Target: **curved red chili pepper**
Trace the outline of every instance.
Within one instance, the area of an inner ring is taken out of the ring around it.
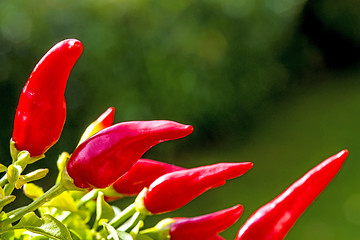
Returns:
[[[169,164],[148,159],[140,159],[135,163],[131,169],[115,182],[112,186],[115,191],[123,195],[130,196],[134,196],[140,193],[144,188],[144,187],[148,187],[151,183],[159,177],[167,173],[182,170],[184,170],[184,168],[177,166]]]
[[[114,125],[100,131],[86,140],[76,148],[71,156],[67,165],[67,171],[77,187],[84,188],[94,187],[95,188],[105,188],[111,185],[131,168],[134,164],[148,149],[157,144],[164,141],[178,139],[186,136],[193,131],[193,127],[189,125],[185,125],[170,121],[160,120],[155,121],[143,121],[125,122]]]
[[[183,206],[207,190],[223,185],[225,181],[239,176],[251,169],[253,164],[249,162],[245,162],[243,163],[222,163],[206,166],[183,170],[165,174],[154,181],[146,192],[143,200],[143,204],[146,210],[154,214],[162,213],[172,211]]]
[[[240,229],[235,240],[280,240],[284,238],[296,221],[306,209],[315,199],[335,176],[340,169],[348,154],[348,150],[344,150],[327,159],[308,172],[277,197],[273,200],[256,211],[245,223]]]
[[[115,109],[114,107],[110,107],[93,122],[88,126],[82,135],[80,139],[79,144],[80,144],[93,135],[101,130],[111,126],[112,125],[114,121]]]
[[[46,53],[36,66],[30,76],[20,96],[19,103],[16,112],[12,139],[15,143],[16,150],[25,150],[29,151],[31,156],[39,156],[46,152],[49,148],[57,142],[60,136],[66,117],[66,106],[64,94],[68,78],[71,70],[82,51],[82,45],[80,41],[73,39],[67,39],[57,44]]]
[[[170,240],[198,240],[223,239],[217,234],[225,230],[236,222],[240,217],[243,211],[243,207],[240,205],[236,205],[236,206],[209,214],[201,216],[190,218],[174,218],[174,222],[170,224]]]

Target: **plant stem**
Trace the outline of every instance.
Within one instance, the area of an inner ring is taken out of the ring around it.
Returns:
[[[82,197],[77,205],[78,208],[82,206],[87,203],[87,202],[96,198],[98,194],[99,190],[97,189],[92,189],[91,191],[86,194]]]
[[[113,219],[109,224],[115,228],[119,227],[122,223],[123,223],[131,216],[136,212],[135,204],[131,204],[120,213],[122,214],[120,214]]]
[[[54,198],[59,195],[67,189],[59,182],[51,188],[45,193],[43,195],[27,206],[20,208],[19,211],[14,211],[14,214],[10,215],[8,219],[6,219],[3,223],[4,225],[12,223],[18,220],[27,213],[35,210],[41,206],[48,201]]]
[[[7,179],[7,175],[5,172],[4,176],[0,179],[0,186],[3,187],[4,187],[7,182],[8,182]]]
[[[146,215],[143,214],[139,212],[136,212],[130,219],[121,226],[118,229],[118,230],[126,232],[130,232],[131,229],[135,227],[138,223],[146,218]]]

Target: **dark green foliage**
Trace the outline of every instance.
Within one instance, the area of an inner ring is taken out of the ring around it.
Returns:
[[[278,50],[282,48],[280,40],[301,7],[297,2],[286,3],[265,4],[261,1],[171,1],[108,1],[43,1],[40,5],[31,1],[4,1],[0,3],[0,42],[1,82],[5,89],[2,101],[2,106],[11,101],[10,108],[2,109],[8,117],[4,123],[8,124],[12,118],[20,91],[32,69],[41,56],[55,43],[65,38],[77,38],[83,42],[84,51],[70,76],[66,93],[69,124],[65,125],[64,134],[69,140],[59,142],[71,151],[82,131],[87,125],[109,106],[114,106],[117,110],[116,121],[154,119],[169,119],[195,125],[194,141],[210,142],[225,137],[243,135],[258,109],[273,91],[284,89],[288,82],[286,70],[278,60]],[[4,141],[10,136],[9,131],[1,137]]]

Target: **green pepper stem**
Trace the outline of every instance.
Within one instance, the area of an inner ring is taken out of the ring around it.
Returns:
[[[97,197],[99,190],[100,189],[92,189],[92,190],[85,194],[79,201],[77,205],[78,208],[84,205],[91,200],[95,199]]]
[[[9,215],[8,219],[6,219],[3,223],[4,225],[13,223],[14,222],[22,218],[26,213],[34,211],[45,203],[49,201],[59,195],[63,192],[67,190],[66,189],[61,182],[59,182],[51,188],[45,193],[43,195],[27,206],[20,208],[19,211],[15,210],[12,215]]]
[[[131,204],[120,213],[122,214],[117,215],[114,219],[113,218],[109,224],[115,228],[119,227],[122,223],[123,223],[131,216],[136,212],[136,209],[135,204]]]
[[[130,220],[118,228],[121,231],[128,232],[135,227],[138,223],[146,218],[146,215],[145,215],[140,212],[136,212],[130,219]]]

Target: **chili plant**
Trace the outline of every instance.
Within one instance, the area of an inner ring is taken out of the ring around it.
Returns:
[[[180,139],[192,133],[194,127],[167,120],[139,121],[113,123],[115,110],[112,106],[102,114],[86,129],[73,153],[62,152],[57,161],[59,173],[57,179],[52,188],[45,192],[32,182],[47,176],[48,169],[39,169],[25,174],[26,166],[45,157],[46,151],[58,141],[65,121],[66,107],[64,93],[69,75],[83,48],[80,40],[68,39],[57,44],[47,52],[35,67],[23,89],[16,112],[12,137],[10,141],[10,155],[13,162],[8,166],[0,165],[0,171],[4,173],[0,181],[0,239],[21,240],[55,239],[74,240],[84,239],[145,240],[202,240],[223,239],[219,234],[237,221],[242,214],[243,206],[238,203],[233,207],[204,215],[187,218],[181,217],[165,218],[153,227],[143,229],[146,218],[175,210],[187,204],[206,191],[223,186],[227,180],[239,177],[252,168],[253,164],[249,162],[234,163],[226,162],[189,169],[152,160],[142,158],[143,154],[153,146],[164,141]],[[245,223],[234,238],[238,240],[282,240],[299,217],[335,176],[340,169],[348,153],[344,150],[318,165],[307,173],[276,198],[256,211]],[[22,189],[25,195],[33,201],[28,205],[8,211],[2,209],[16,200],[12,192],[16,189]],[[134,202],[122,210],[111,204],[111,200],[134,196]]]

